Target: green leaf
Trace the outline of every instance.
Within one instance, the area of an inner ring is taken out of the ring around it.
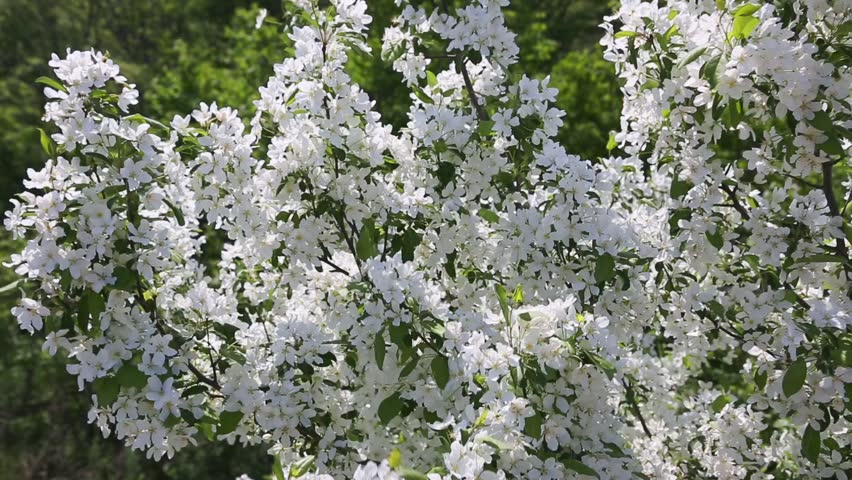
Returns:
[[[614,36],[614,38],[618,39],[619,38],[624,38],[635,37],[638,33],[634,31],[619,31],[621,32],[617,32]]]
[[[761,8],[759,5],[751,4],[746,4],[741,6],[740,6],[733,11],[733,16],[750,16]]]
[[[454,251],[446,255],[445,269],[448,275],[451,279],[455,280],[457,272],[456,271],[456,264],[457,253],[458,252]]]
[[[169,128],[160,122],[144,116],[138,113],[137,113],[124,117],[124,120],[132,122],[136,122],[140,124],[152,124],[161,128],[168,130]]]
[[[830,132],[834,131],[834,125],[831,117],[828,112],[820,110],[814,114],[814,118],[808,122],[816,128],[824,132]]]
[[[842,144],[840,140],[835,133],[831,132],[828,136],[828,139],[823,143],[818,146],[820,150],[824,152],[825,154],[835,156],[840,155],[844,155],[845,151]]]
[[[708,60],[703,66],[701,70],[701,77],[708,81],[712,89],[715,88],[718,83],[719,76],[723,73],[727,60],[722,61],[722,55],[716,55]]]
[[[284,474],[280,456],[275,454],[275,460],[273,463],[273,475],[275,480],[286,480]]]
[[[0,287],[0,294],[3,294],[13,290],[23,281],[20,279],[6,285],[2,287]]]
[[[642,85],[640,90],[643,91],[655,89],[660,87],[660,82],[655,79],[649,79]]]
[[[816,464],[818,460],[821,448],[821,437],[819,432],[815,430],[809,425],[808,425],[805,430],[802,437],[801,450],[802,455],[812,463]]]
[[[169,415],[163,425],[167,428],[172,428],[180,424],[183,420],[182,416]]]
[[[403,55],[406,51],[406,46],[404,43],[400,43],[393,48],[388,50],[382,50],[381,57],[382,60],[387,63],[393,63]]]
[[[416,352],[409,361],[403,368],[400,373],[399,378],[403,378],[413,372],[417,365],[419,361],[420,357]]]
[[[833,360],[840,366],[848,368],[852,366],[852,342],[848,343],[841,343],[841,345],[836,348],[832,350],[831,355]]]
[[[115,376],[97,378],[93,383],[93,388],[98,397],[98,403],[101,407],[105,407],[111,405],[116,401],[120,391],[120,385],[118,380]]]
[[[493,134],[493,129],[495,122],[491,120],[481,120],[477,127],[477,133],[481,136],[489,136]]]
[[[386,346],[384,338],[384,328],[381,331],[377,333],[374,343],[375,358],[378,366],[380,370],[382,370],[385,357],[386,353]]]
[[[537,439],[541,437],[542,431],[543,419],[539,413],[535,413],[535,414],[525,419],[524,432],[526,434],[529,436]]]
[[[721,412],[724,407],[731,402],[731,398],[725,394],[721,394],[711,403],[711,407],[713,411],[717,413]]]
[[[62,84],[58,81],[52,78],[44,76],[36,78],[35,82],[45,85],[54,89],[58,91],[67,92],[67,88]]]
[[[796,262],[797,264],[814,263],[844,263],[845,259],[840,256],[829,254],[817,254],[805,257],[800,259]]]
[[[99,294],[93,291],[88,291],[85,298],[89,315],[94,326],[98,326],[100,314],[106,310],[106,304],[104,298]]]
[[[673,199],[678,199],[682,197],[688,193],[694,186],[691,182],[681,180],[676,177],[672,179],[670,187],[670,197]]]
[[[438,82],[435,73],[432,72],[427,70],[426,73],[427,81],[428,85],[433,87],[437,85]]]
[[[500,219],[497,213],[491,210],[483,208],[479,210],[478,215],[483,219],[490,223],[494,224],[495,223],[499,223]]]
[[[614,378],[616,371],[615,367],[609,361],[602,357],[598,355],[587,352],[588,357],[592,362],[596,366],[602,370],[610,379]]]
[[[395,392],[390,396],[384,399],[378,406],[378,413],[381,424],[386,425],[397,416],[399,415],[403,406],[403,401],[400,397],[399,392]]]
[[[310,455],[291,465],[289,472],[291,478],[298,478],[308,473],[313,466],[315,460],[315,456]]]
[[[614,133],[610,132],[608,141],[606,147],[609,152],[613,151],[618,146]]]
[[[447,357],[440,355],[434,358],[431,363],[431,368],[433,376],[439,388],[443,390],[449,381],[450,375],[448,361]]]
[[[790,397],[800,391],[805,383],[807,368],[804,358],[800,357],[794,362],[793,362],[785,373],[782,380],[782,389],[786,397]]]
[[[400,451],[398,448],[394,448],[388,458],[388,464],[392,467],[390,468],[396,469],[400,467],[402,462],[402,456]]]
[[[356,252],[359,259],[366,260],[374,256],[378,255],[377,241],[374,223],[371,219],[366,219],[363,224],[356,244]]]
[[[219,416],[219,426],[216,433],[220,435],[225,435],[235,431],[240,422],[243,417],[243,413],[241,411],[231,412],[226,411],[221,413]]]
[[[506,321],[510,321],[510,312],[508,304],[507,294],[505,288],[502,284],[495,284],[495,290],[501,310]]]
[[[848,36],[852,31],[852,21],[847,21],[838,26],[835,33],[838,38],[842,38]]]
[[[164,198],[163,201],[169,207],[176,218],[177,221],[180,226],[185,226],[185,218],[182,211],[173,203],[169,200]]]
[[[705,53],[708,47],[701,47],[692,50],[676,65],[676,69],[681,69],[692,63]]]
[[[435,173],[436,178],[439,180],[439,190],[441,190],[451,183],[455,181],[456,175],[456,166],[449,162],[444,161],[439,163]]]
[[[407,468],[403,468],[399,470],[401,475],[404,480],[429,480],[427,475],[412,469]]]
[[[517,285],[513,294],[512,299],[515,304],[522,304],[524,301],[524,297],[523,288],[521,284]]]
[[[410,345],[409,337],[408,333],[409,329],[409,325],[402,322],[398,325],[391,324],[388,328],[391,342],[398,346],[401,350],[407,346]]]
[[[487,408],[484,408],[479,416],[473,426],[473,428],[477,428],[482,426],[484,425],[487,418],[489,412]]]
[[[822,443],[831,450],[840,450],[840,447],[841,448],[839,444],[835,439],[831,437],[827,437]]]
[[[485,444],[490,446],[495,449],[499,451],[506,450],[511,450],[511,445],[499,440],[493,438],[489,436],[482,436],[478,438]]]
[[[39,128],[38,129],[40,136],[40,143],[44,151],[48,156],[52,158],[56,155],[56,145],[47,133],[43,129]]]
[[[414,253],[418,245],[420,245],[421,237],[413,228],[408,228],[402,236],[401,257],[404,262],[412,261],[414,258]]]
[[[673,25],[665,32],[664,37],[666,41],[669,41],[675,35],[679,33],[679,30],[677,25]]]
[[[415,85],[411,88],[416,97],[421,100],[424,104],[433,104],[434,100],[424,91],[420,88]]]
[[[208,391],[208,387],[203,384],[199,383],[189,387],[185,389],[181,392],[181,398],[187,398],[191,396],[205,393]]]
[[[117,372],[116,377],[121,386],[130,388],[131,387],[140,390],[146,386],[148,378],[148,376],[141,372],[133,363],[125,362]]]
[[[755,373],[754,377],[756,386],[758,387],[758,390],[763,391],[765,387],[768,378],[768,374],[766,370],[762,370],[764,371],[759,371]]]
[[[748,38],[759,23],[760,20],[756,17],[748,15],[736,16],[733,23],[733,28],[730,34],[730,38],[737,38],[744,39]]]
[[[98,321],[100,315],[105,309],[104,299],[100,295],[90,290],[86,290],[82,295],[78,303],[77,318],[76,320],[77,326],[83,332],[88,334],[90,327],[95,328],[100,325]]]
[[[591,476],[596,478],[600,478],[598,473],[593,469],[584,464],[578,460],[574,459],[567,459],[562,462],[565,466],[565,467],[578,473],[582,475]]]
[[[615,259],[608,253],[603,253],[597,260],[595,264],[594,277],[597,283],[604,283],[613,279],[615,275]]]
[[[721,227],[717,225],[715,232],[711,233],[708,231],[705,232],[705,235],[711,245],[718,249],[722,248],[724,244],[723,232]]]
[[[200,422],[196,426],[205,436],[211,442],[215,440],[215,433],[213,429],[213,423]]]
[[[137,274],[124,266],[119,266],[114,269],[113,274],[116,278],[115,282],[112,286],[114,289],[129,292],[135,292],[136,284]]]

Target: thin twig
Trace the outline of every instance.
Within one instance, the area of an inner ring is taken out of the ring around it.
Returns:
[[[198,380],[218,390],[222,390],[220,384],[216,381],[208,377],[198,370],[191,362],[187,361],[186,365],[192,374],[193,373]]]
[[[479,121],[484,121],[488,119],[487,114],[482,106],[479,102],[479,100],[475,92],[468,72],[464,63],[464,60],[460,54],[456,59],[456,66],[461,72],[464,80],[465,86],[468,91],[470,98],[476,112]]]
[[[639,420],[642,428],[644,432],[648,438],[653,438],[653,436],[649,429],[641,412],[638,405],[635,400],[635,393],[632,387],[626,380],[622,380],[623,385],[626,390],[626,398],[629,405],[631,409],[634,414]]]
[[[476,112],[477,117],[479,121],[484,121],[488,119],[487,113],[480,103],[472,83],[469,73],[466,68],[463,56],[461,53],[455,56],[455,63],[457,68],[461,73],[463,77],[466,89]],[[442,6],[448,16],[450,15],[450,9],[447,0],[441,0]]]
[[[319,260],[332,268],[332,271],[339,273],[341,273],[345,275],[350,276],[349,272],[344,269],[333,262],[326,256],[321,256],[323,257],[319,257]]]
[[[833,164],[828,162],[822,164],[823,181],[822,185],[822,189],[825,195],[830,214],[835,217],[841,216],[839,206],[833,188]],[[848,279],[850,275],[850,269],[848,265],[849,257],[847,246],[844,237],[837,237],[834,249],[837,255],[843,258],[843,267]]]
[[[789,282],[784,282],[784,286],[786,290],[792,293],[795,297],[797,304],[806,310],[810,310],[811,307],[809,303],[800,296]]]
[[[821,188],[821,186],[817,184],[808,181],[799,177],[784,173],[782,173],[783,176],[799,182],[803,184],[812,188],[817,188],[817,189]]]
[[[737,210],[743,218],[744,220],[748,220],[750,217],[747,210],[743,206],[740,202],[736,195],[736,191],[729,186],[722,183],[721,188],[727,194],[729,198],[732,202],[731,206]]]

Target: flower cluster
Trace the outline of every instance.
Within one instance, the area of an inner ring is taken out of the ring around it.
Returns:
[[[849,407],[852,400],[852,338],[850,334],[852,271],[848,250],[850,183],[850,93],[849,28],[852,12],[848,3],[805,0],[786,4],[724,2],[695,4],[688,2],[647,3],[625,2],[607,24],[606,57],[615,63],[624,84],[625,104],[620,131],[612,139],[629,156],[605,160],[611,169],[619,170],[617,201],[624,209],[646,204],[651,209],[640,211],[665,264],[658,264],[654,304],[660,309],[654,325],[661,352],[646,352],[652,358],[637,358],[636,379],[648,387],[643,412],[653,435],[636,434],[630,442],[645,471],[663,479],[695,475],[722,478],[785,478],[847,478],[850,467]],[[721,367],[733,375],[723,382],[706,374]]]
[[[385,32],[382,54],[412,91],[408,122],[399,132],[384,124],[372,100],[345,72],[350,54],[369,51],[365,0],[296,1],[289,30],[296,54],[276,66],[249,119],[214,102],[166,124],[127,112],[139,95],[107,57],[92,50],[52,59],[45,116],[59,131],[41,140],[51,160],[29,176],[4,225],[28,243],[9,263],[31,288],[13,313],[27,332],[47,331],[45,350],[69,354],[68,371],[94,392],[90,422],[157,460],[201,438],[270,446],[276,478],[355,479],[771,478],[844,476],[851,464],[848,410],[852,393],[852,268],[846,243],[849,176],[849,27],[852,5],[801,0],[781,10],[771,5],[674,1],[663,5],[627,0],[608,22],[604,45],[625,83],[622,128],[610,141],[623,155],[592,162],[567,153],[553,138],[564,123],[548,80],[512,74],[519,51],[501,16],[506,0],[478,0],[462,8],[399,1],[402,15]]]

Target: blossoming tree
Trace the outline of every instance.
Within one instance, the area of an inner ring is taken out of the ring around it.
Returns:
[[[369,17],[365,0],[295,0],[288,29],[297,53],[276,66],[249,121],[230,108],[207,104],[166,124],[129,112],[139,93],[107,56],[91,50],[51,59],[56,78],[45,78],[45,118],[57,127],[41,139],[50,158],[42,170],[32,171],[4,224],[27,245],[10,263],[29,288],[14,313],[24,331],[46,333],[45,349],[69,355],[68,372],[94,391],[89,421],[157,460],[201,439],[267,445],[275,458],[274,477],[315,479],[846,478],[852,467],[852,317],[852,259],[849,254],[851,104],[852,4],[839,0],[641,2],[628,0],[604,23],[606,58],[615,64],[623,83],[622,129],[611,137],[612,158],[582,160],[552,140],[563,123],[548,81],[519,76],[512,67],[520,53],[500,14],[507,0],[477,0],[465,6],[400,0],[400,17],[385,33],[381,54],[411,91],[408,125],[397,132],[383,122],[372,101],[345,72],[352,50],[365,51]],[[221,249],[206,241],[214,234],[226,239]]]

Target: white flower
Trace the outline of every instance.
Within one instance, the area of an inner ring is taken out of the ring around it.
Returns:
[[[264,21],[267,16],[267,9],[263,8],[261,8],[258,13],[255,20],[255,29],[260,29]]]
[[[127,159],[120,171],[121,176],[127,181],[130,190],[136,190],[141,184],[146,184],[152,181],[152,177],[145,169],[147,162],[141,161],[135,162],[131,159]]]
[[[376,103],[347,73],[352,49],[366,49],[371,18],[364,0],[296,1],[291,37],[296,55],[276,65],[258,95],[252,120],[227,106],[207,104],[164,125],[121,117],[139,95],[109,59],[97,52],[72,52],[49,61],[64,89],[49,89],[44,119],[54,125],[51,136],[73,159],[58,157],[31,171],[4,222],[23,245],[6,263],[36,291],[12,310],[24,331],[48,330],[43,348],[51,354],[66,350],[79,386],[107,387],[94,403],[113,399],[108,386],[121,383],[117,400],[91,409],[90,421],[152,458],[170,457],[204,433],[249,445],[266,444],[284,465],[310,465],[304,478],[396,479],[418,470],[431,479],[556,479],[593,470],[603,477],[700,478],[761,478],[761,466],[772,463],[777,477],[842,475],[845,422],[824,409],[842,410],[851,373],[843,364],[843,334],[852,322],[846,266],[842,188],[850,185],[840,153],[849,144],[833,137],[849,127],[852,72],[841,57],[822,52],[849,14],[846,4],[795,0],[795,23],[764,7],[625,0],[605,24],[602,44],[622,83],[623,109],[615,140],[617,156],[590,161],[571,154],[556,139],[564,119],[549,81],[516,70],[518,48],[503,16],[508,0],[480,0],[447,11],[399,0],[399,16],[385,33],[382,51],[410,90],[407,125],[395,129],[383,122]],[[800,461],[805,424],[833,434],[841,450],[822,449],[816,462]],[[79,329],[56,327],[42,301],[82,317]],[[746,39],[728,35],[744,21],[758,24]],[[460,60],[427,59],[423,45]],[[832,355],[823,355],[826,339],[835,339]],[[781,435],[763,435],[788,423]]]
[[[31,335],[37,330],[41,330],[44,324],[43,319],[51,314],[49,310],[36,300],[28,298],[23,298],[18,306],[12,308],[12,314],[16,317],[19,324],[22,329],[28,331]]]
[[[161,416],[170,414],[174,416],[179,416],[180,396],[173,386],[174,378],[169,378],[162,382],[157,376],[148,377],[146,398],[153,402],[154,408],[162,412]]]

